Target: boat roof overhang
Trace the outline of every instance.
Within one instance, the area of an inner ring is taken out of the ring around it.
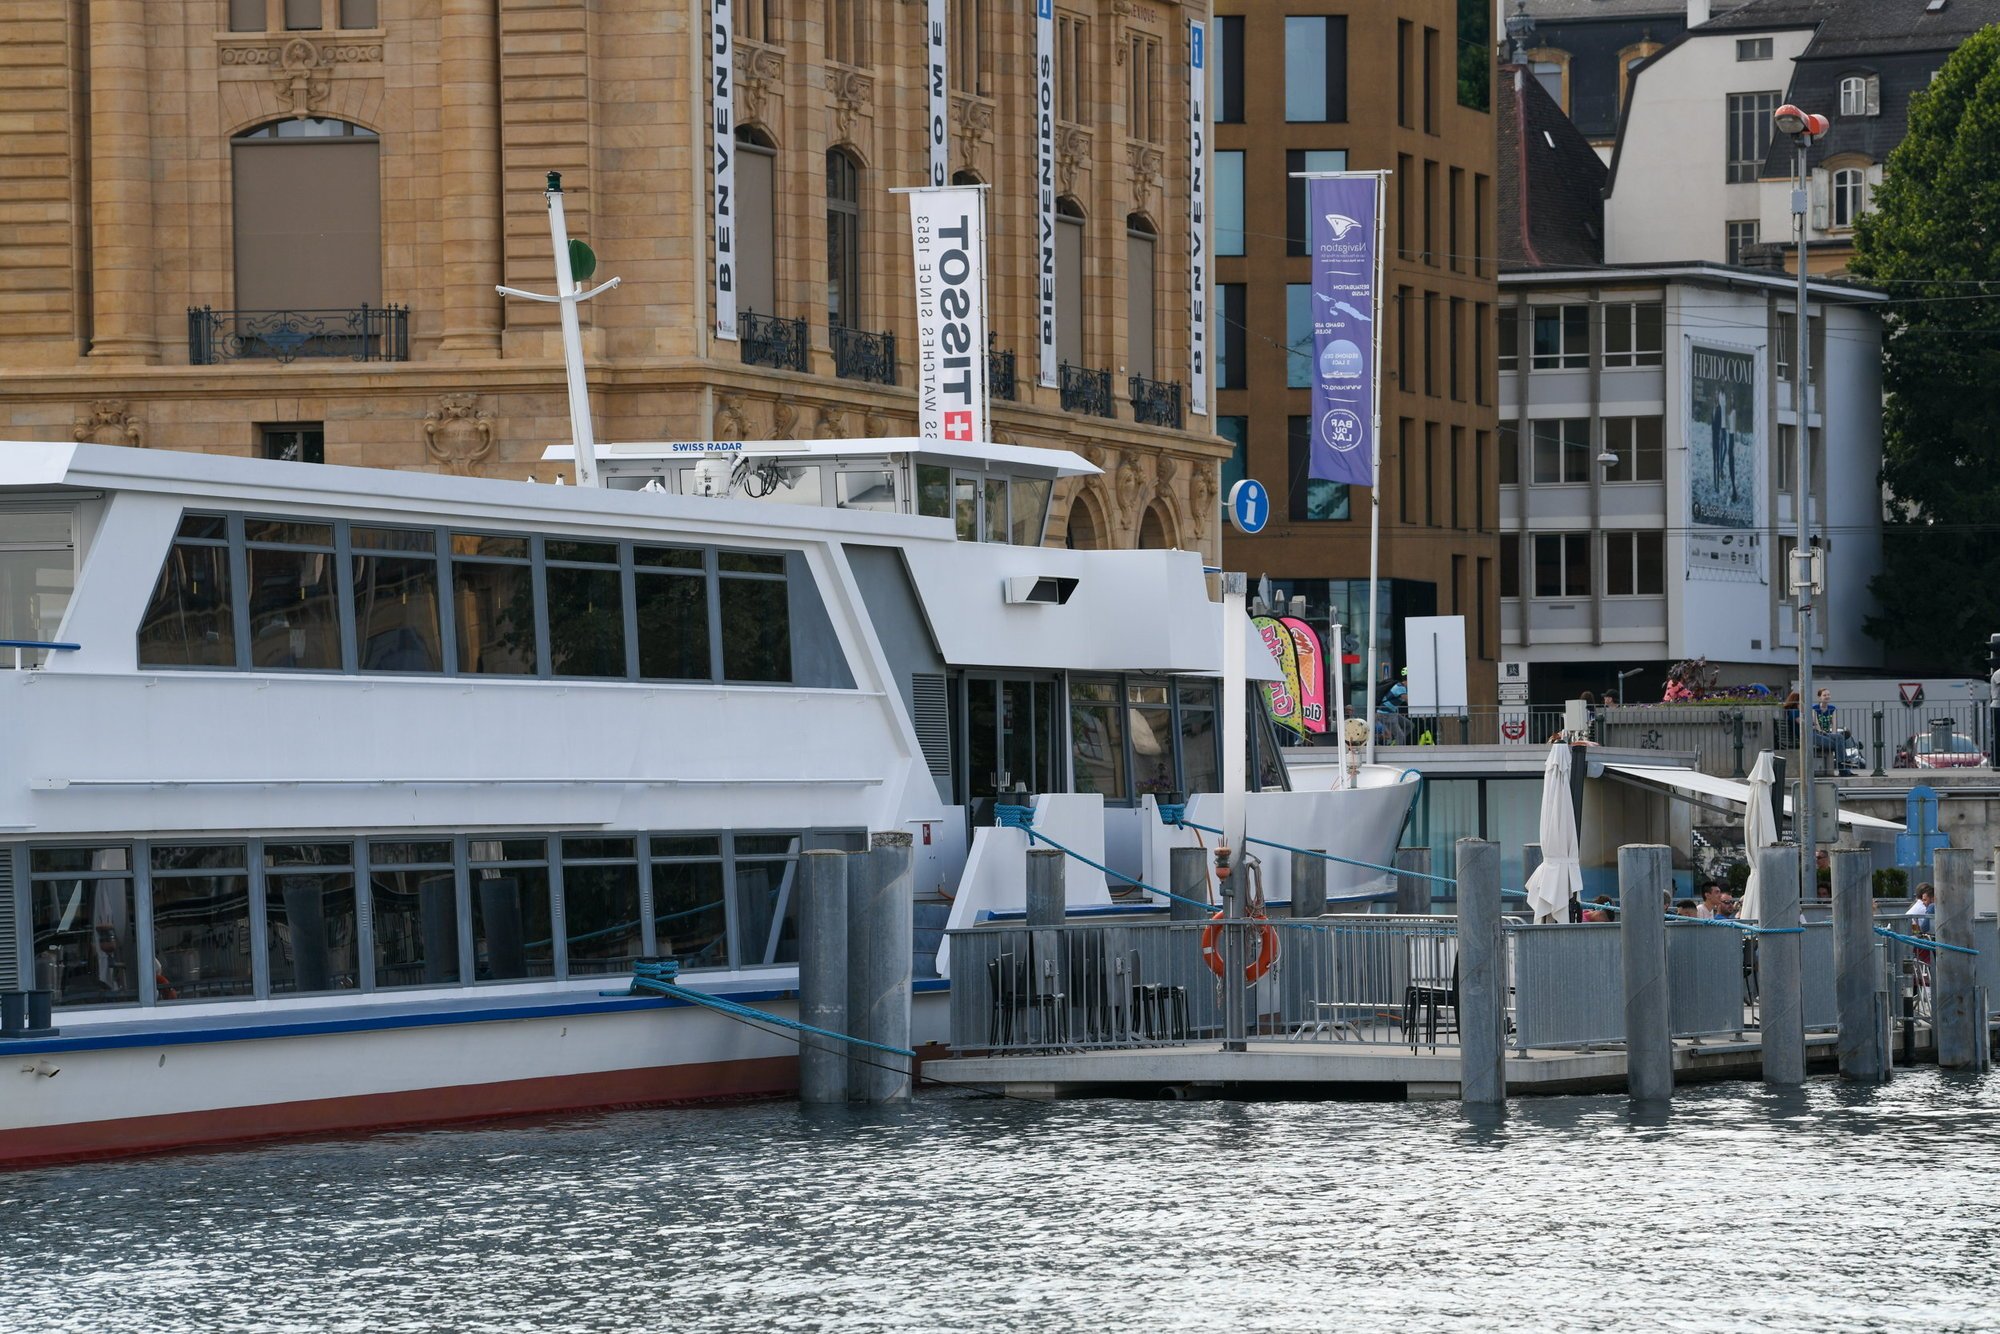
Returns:
[[[1101,475],[1101,469],[1071,450],[983,442],[953,441],[924,437],[882,437],[878,438],[811,440],[622,442],[597,446],[597,459],[601,469],[619,462],[655,464],[671,460],[743,456],[823,459],[905,457],[964,467],[1030,469],[1060,478]],[[545,462],[572,462],[575,456],[574,445],[560,444],[548,446],[540,457]]]
[[[1733,815],[1747,809],[1751,791],[1749,784],[1712,776],[1690,768],[1613,763],[1592,763],[1590,776],[1597,776],[1664,793],[1670,797]],[[1839,813],[1840,825],[1854,830],[1878,833],[1900,833],[1905,830],[1902,824],[1843,809]],[[1784,812],[1790,815],[1792,804],[1788,795],[1784,800]]]

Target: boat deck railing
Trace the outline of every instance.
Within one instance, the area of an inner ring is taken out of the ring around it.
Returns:
[[[0,650],[12,649],[12,666],[15,671],[29,670],[40,664],[24,659],[24,654],[38,652],[67,652],[80,650],[80,644],[64,642],[17,640],[0,639]]]

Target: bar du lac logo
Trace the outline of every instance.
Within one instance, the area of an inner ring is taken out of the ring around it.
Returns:
[[[1350,232],[1362,225],[1359,221],[1343,214],[1334,213],[1325,215],[1325,221],[1335,240],[1345,240]]]
[[[1320,425],[1322,439],[1327,446],[1338,453],[1347,453],[1358,447],[1362,440],[1362,423],[1355,413],[1345,408],[1333,408],[1323,415]]]

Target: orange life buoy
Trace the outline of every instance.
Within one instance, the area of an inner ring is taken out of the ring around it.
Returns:
[[[1277,962],[1280,950],[1279,934],[1270,922],[1265,921],[1260,924],[1258,949],[1255,959],[1245,965],[1245,982],[1254,984],[1263,978]],[[1203,929],[1200,939],[1202,957],[1211,971],[1219,978],[1223,977],[1225,966],[1221,945],[1221,922],[1225,920],[1224,914],[1217,912]]]

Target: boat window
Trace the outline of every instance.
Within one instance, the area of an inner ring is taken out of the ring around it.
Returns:
[[[455,984],[461,981],[459,933],[460,907],[457,881],[450,842],[371,843],[370,916],[374,939],[374,985],[378,988]]]
[[[552,977],[555,969],[550,877],[546,861],[546,844],[541,840],[511,840],[504,843],[476,839],[471,845],[470,905],[473,936],[474,979],[484,981]],[[515,859],[515,852],[533,853],[532,858]]]
[[[723,551],[719,557],[719,605],[722,634],[723,678],[732,682],[784,682],[792,679],[789,602],[783,557]]]
[[[898,509],[893,472],[884,470],[846,471],[837,474],[837,502],[839,507],[893,513]]]
[[[534,583],[526,539],[453,533],[452,592],[454,605],[456,661],[459,672],[487,675],[534,675],[537,669]]]
[[[919,514],[928,517],[951,517],[951,479],[949,469],[943,466],[919,464],[916,469]]]
[[[343,666],[340,610],[331,525],[294,523],[253,518],[245,521],[251,666],[255,668],[337,671]]]
[[[269,872],[265,878],[265,933],[269,986],[271,994],[318,993],[356,989],[360,986],[357,899],[351,844],[265,845],[265,865],[294,868]]]
[[[1014,478],[1011,489],[1011,524],[1009,540],[1015,545],[1038,546],[1043,544],[1052,485],[1048,478],[1036,479]]]
[[[979,487],[975,478],[961,476],[953,478],[952,489],[952,499],[957,539],[968,543],[979,539],[978,513],[979,501]]]
[[[436,537],[432,531],[356,527],[352,531],[353,603],[360,670],[405,673],[435,673],[444,671],[441,619],[439,564],[435,555]]]
[[[640,678],[652,680],[710,680],[713,672],[710,649],[708,591],[704,553],[698,549],[639,547],[634,547],[636,619]]]
[[[635,959],[644,953],[639,877],[634,838],[563,838],[563,902],[569,976],[630,972]]]
[[[798,962],[797,896],[795,889],[799,835],[774,835],[738,835],[734,840],[733,872],[737,929],[737,958],[741,967]]]
[[[560,676],[619,678],[626,677],[624,603],[616,544],[548,541],[546,576],[551,673]]]
[[[66,509],[0,510],[0,638],[46,642],[54,640],[75,586],[75,555],[72,511]],[[46,651],[36,651],[31,661],[40,662]]]
[[[375,866],[431,863],[449,865],[452,859],[451,843],[443,841],[422,841],[418,842],[375,842],[370,844],[369,857],[370,863]]]
[[[1075,679],[1071,684],[1071,726],[1075,790],[1084,793],[1099,793],[1111,801],[1129,798],[1126,776],[1124,721],[1119,703],[1120,686],[1116,680]]]
[[[183,519],[140,624],[138,654],[141,667],[227,667],[236,665],[237,657],[227,527],[223,516],[189,515]]]
[[[1133,787],[1135,795],[1151,794],[1161,800],[1177,790],[1175,756],[1175,730],[1168,689],[1164,684],[1141,684],[1134,682],[1129,685],[1127,719],[1133,757]]]
[[[1074,790],[1099,793],[1111,804],[1132,804],[1147,793],[1164,800],[1171,794],[1219,790],[1220,756],[1216,727],[1215,682],[1202,680],[1171,682],[1145,677],[1072,678],[1069,687]]]
[[[1182,757],[1183,792],[1215,792],[1220,790],[1219,740],[1215,728],[1215,686],[1206,682],[1181,682],[1179,688],[1179,733]]]
[[[31,945],[37,963],[45,966],[55,1006],[93,1006],[134,1003],[140,999],[141,968],[137,944],[137,918],[128,849],[122,847],[35,849],[30,859]]]
[[[254,991],[251,903],[245,844],[223,845],[154,845],[151,851],[151,907],[159,1000],[164,1002],[250,996]]]
[[[500,559],[527,560],[529,556],[529,544],[527,538],[464,533],[453,533],[452,538],[453,553],[461,556]]]
[[[683,970],[726,968],[730,966],[723,864],[718,837],[656,837],[650,841],[654,860],[651,868],[653,921],[657,954],[672,957]]]
[[[984,520],[982,530],[982,539],[990,543],[1005,544],[1008,540],[1010,531],[1008,497],[1009,487],[1008,479],[989,477],[984,481]]]

